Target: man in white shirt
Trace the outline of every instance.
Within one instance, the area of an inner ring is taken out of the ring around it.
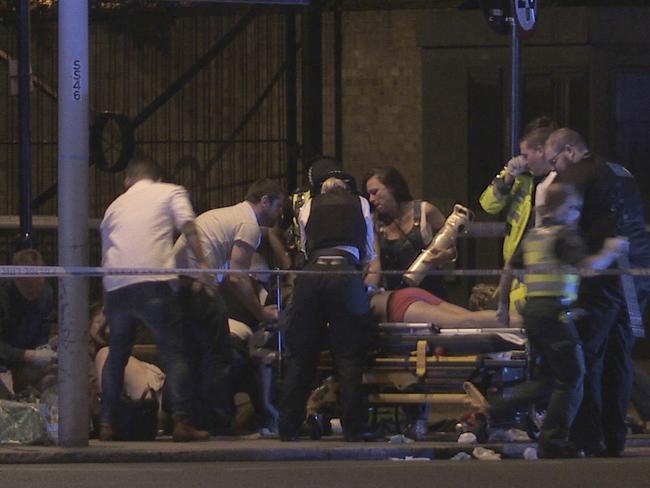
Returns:
[[[197,430],[191,423],[190,374],[183,349],[181,319],[176,296],[171,285],[177,276],[169,274],[154,275],[141,274],[137,275],[105,275],[104,280],[106,315],[111,328],[110,350],[102,375],[102,419],[100,433],[100,440],[121,440],[120,432],[116,424],[117,412],[124,381],[124,370],[132,350],[136,324],[141,321],[152,331],[161,354],[166,374],[170,405],[175,423],[172,440],[179,442],[209,439],[209,432]],[[185,188],[179,186],[160,182],[160,172],[152,160],[142,157],[135,159],[128,165],[124,182],[126,191],[114,200],[106,211],[100,227],[102,240],[102,265],[107,268],[174,268],[172,246],[175,231],[181,231],[198,257],[200,268],[208,267],[202,255],[194,220],[195,216]],[[197,287],[202,283],[210,283],[203,275]]]
[[[187,348],[191,359],[192,380],[195,388],[194,397],[197,425],[206,428],[215,435],[231,433],[231,419],[233,411],[232,394],[229,377],[232,354],[229,336],[227,307],[219,293],[214,289],[194,294],[191,289],[193,278],[182,277],[179,298],[183,317]],[[252,184],[247,193],[244,201],[232,206],[208,211],[198,216],[195,221],[202,250],[210,267],[216,269],[249,270],[252,266],[253,256],[261,241],[261,226],[273,226],[281,215],[286,194],[279,184],[269,179],[261,179]],[[261,324],[277,321],[277,306],[262,306],[248,273],[233,273],[226,276],[219,276],[219,287],[227,286],[242,304]],[[185,236],[180,236],[174,247],[177,268],[194,268],[197,263],[196,256]]]

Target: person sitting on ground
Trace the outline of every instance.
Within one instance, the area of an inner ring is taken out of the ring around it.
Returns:
[[[56,321],[54,295],[52,288],[43,277],[24,277],[0,281],[0,370],[8,369],[11,374],[3,373],[2,381],[6,397],[28,386],[32,386],[41,392],[56,382],[56,369],[55,362],[58,356],[48,343],[51,330]],[[25,249],[14,253],[11,265],[18,266],[43,266],[44,262],[40,253],[33,249]]]

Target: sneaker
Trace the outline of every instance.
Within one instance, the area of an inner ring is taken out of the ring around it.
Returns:
[[[186,420],[176,420],[172,436],[173,442],[181,442],[204,441],[209,440],[210,436],[209,431],[199,430],[197,429]]]

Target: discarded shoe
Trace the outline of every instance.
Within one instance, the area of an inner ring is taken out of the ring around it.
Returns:
[[[460,435],[457,440],[457,443],[462,444],[473,444],[477,443],[477,439],[476,435],[472,432],[465,432],[461,434]]]
[[[523,454],[523,458],[527,460],[535,460],[539,459],[537,449],[534,447],[528,447],[524,450]]]
[[[473,449],[472,454],[475,458],[481,461],[501,461],[501,454],[489,449],[480,446]]]
[[[462,451],[457,453],[457,454],[450,458],[450,461],[466,461],[471,460],[473,459],[471,455],[465,452]]]
[[[393,444],[403,444],[416,442],[414,440],[408,437],[407,437],[403,434],[397,434],[389,437],[388,442],[388,443]]]

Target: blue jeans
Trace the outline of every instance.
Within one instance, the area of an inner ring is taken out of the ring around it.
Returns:
[[[102,374],[102,421],[112,424],[116,419],[116,412],[124,384],[124,370],[132,351],[137,323],[141,322],[152,331],[157,345],[161,353],[166,379],[166,391],[172,413],[176,419],[189,419],[191,413],[190,400],[190,375],[184,351],[180,314],[175,296],[169,282],[143,282],[121,288],[108,292],[106,300],[106,315],[110,329],[109,352]]]

